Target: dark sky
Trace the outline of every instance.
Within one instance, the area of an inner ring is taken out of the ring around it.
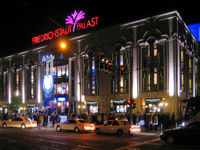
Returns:
[[[41,0],[39,1],[18,0],[14,1],[8,1],[0,4],[0,23],[1,27],[0,46],[0,57],[8,55],[22,51],[37,46],[32,44],[32,37],[59,28],[59,26],[52,22],[52,18],[56,22],[62,26],[65,26],[65,20],[66,16],[72,13],[75,9],[79,11],[82,10],[87,14],[84,15],[89,18],[95,16],[99,16],[99,27],[103,27],[110,26],[116,24],[124,23],[170,11],[173,10],[178,10],[184,21],[188,24],[196,23],[200,23],[200,4],[199,0],[190,0],[186,1],[180,0],[149,0],[145,1],[141,0],[125,0],[105,1],[97,0],[88,1],[84,0],[80,1],[74,0],[57,0],[49,1]]]

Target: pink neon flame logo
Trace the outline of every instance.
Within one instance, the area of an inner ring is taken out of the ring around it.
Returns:
[[[65,20],[67,25],[68,24],[74,25],[73,26],[73,33],[75,30],[75,28],[78,21],[85,18],[84,14],[85,16],[85,12],[82,11],[78,12],[75,10],[74,13],[71,13],[71,17],[69,14]]]

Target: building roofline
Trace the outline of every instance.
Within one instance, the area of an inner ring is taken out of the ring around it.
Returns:
[[[189,29],[187,25],[182,18],[180,14],[177,10],[173,10],[175,11],[169,11],[171,12],[164,13],[157,15],[152,16],[144,18],[145,19],[141,19],[127,23],[122,24],[119,26],[123,28],[131,25],[133,26],[137,26],[139,22],[140,23],[143,22],[151,18],[159,18],[169,16],[174,17],[176,16],[183,24],[184,25],[188,32],[190,32],[193,39],[193,40],[197,41],[192,33]],[[174,16],[172,16],[173,14]]]
[[[0,60],[6,59],[10,59],[15,56],[18,55],[23,55],[31,51],[39,51],[47,47],[47,45],[43,45],[45,46],[41,46],[31,49],[30,49],[17,53],[4,57],[0,58]]]

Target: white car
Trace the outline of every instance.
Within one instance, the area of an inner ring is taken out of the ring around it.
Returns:
[[[77,133],[81,131],[94,131],[95,129],[95,125],[91,123],[87,123],[86,121],[79,119],[71,119],[73,120],[68,120],[62,123],[57,123],[55,126],[57,132],[59,132],[63,130],[71,130]]]
[[[107,133],[116,134],[120,136],[123,134],[129,134],[129,135],[137,132],[141,132],[141,129],[139,125],[132,125],[127,121],[120,120],[116,119],[117,120],[111,120],[106,123],[107,124],[101,125],[97,125],[96,127],[96,131],[95,129],[96,134]]]
[[[7,127],[13,127],[22,128],[26,128],[37,127],[37,121],[33,121],[29,118],[21,117],[17,117],[7,120],[0,121],[2,122],[0,123],[2,127],[6,128]]]

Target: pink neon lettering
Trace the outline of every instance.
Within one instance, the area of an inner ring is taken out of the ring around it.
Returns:
[[[73,25],[73,31],[72,29],[73,33],[75,31],[75,27],[76,27],[78,21],[85,18],[84,14],[85,15],[86,14],[82,11],[78,12],[75,10],[73,14],[72,12],[70,17],[69,14],[66,19],[65,18],[66,24],[70,24]]]

